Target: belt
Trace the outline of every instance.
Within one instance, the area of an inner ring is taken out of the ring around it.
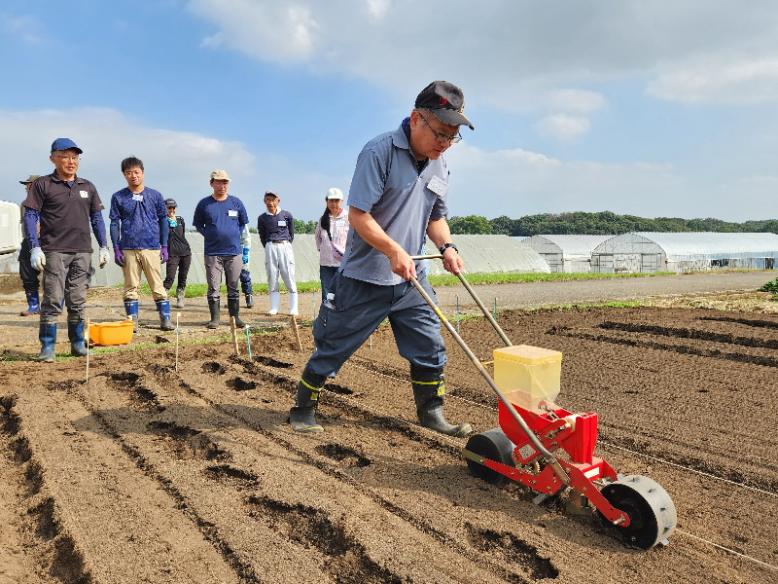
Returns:
[[[287,240],[273,240],[269,243],[277,244],[281,244],[286,243],[289,241]]]

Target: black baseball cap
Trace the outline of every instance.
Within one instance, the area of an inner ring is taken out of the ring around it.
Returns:
[[[172,208],[170,207],[176,208],[177,204],[175,200],[171,198],[167,198],[169,199],[165,199],[164,203],[167,208]]]
[[[415,101],[415,107],[430,110],[444,124],[455,126],[466,125],[473,131],[475,127],[464,114],[464,98],[462,90],[452,83],[438,80],[431,83],[420,92]]]

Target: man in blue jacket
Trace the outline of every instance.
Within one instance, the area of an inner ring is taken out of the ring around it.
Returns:
[[[38,359],[45,362],[54,362],[58,317],[65,305],[67,309],[68,334],[71,345],[71,355],[85,356],[87,352],[84,339],[86,296],[91,268],[92,247],[90,225],[99,246],[99,264],[102,269],[109,259],[104,222],[101,212],[103,206],[94,184],[77,175],[82,150],[70,138],[57,138],[51,145],[50,159],[55,168],[52,173],[35,180],[23,204],[25,208],[24,220],[28,240],[31,248],[30,259],[32,266],[43,274],[43,299],[41,304],[39,334],[41,349]]]
[[[138,290],[141,274],[145,274],[155,300],[162,330],[174,330],[170,317],[170,304],[161,277],[161,263],[167,262],[169,227],[164,199],[159,192],[144,186],[144,167],[141,159],[131,156],[121,161],[121,169],[128,186],[112,195],[110,217],[110,231],[113,244],[115,263],[122,267],[125,281],[124,292],[124,303],[127,316],[133,319],[136,331],[138,326],[139,307]]]
[[[226,171],[218,169],[210,174],[210,184],[214,193],[198,202],[192,224],[204,238],[204,252],[206,276],[208,284],[207,298],[211,317],[206,327],[214,329],[220,325],[220,287],[223,273],[225,275],[228,294],[228,307],[230,317],[234,317],[236,326],[244,328],[245,324],[239,317],[240,301],[240,294],[238,286],[243,260],[241,237],[248,220],[247,212],[241,200],[228,194],[230,178]]]

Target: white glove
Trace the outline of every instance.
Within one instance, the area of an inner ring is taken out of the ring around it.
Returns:
[[[107,247],[101,247],[99,250],[99,267],[102,269],[108,263],[110,254]]]
[[[31,249],[31,254],[30,258],[31,264],[37,271],[41,272],[46,264],[46,260],[45,255],[41,247],[36,247]]]

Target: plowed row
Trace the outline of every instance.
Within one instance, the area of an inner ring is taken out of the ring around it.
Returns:
[[[764,565],[778,565],[778,466],[773,459],[776,377],[778,321],[741,314],[643,309],[501,314],[500,321],[513,341],[561,350],[564,354],[562,404],[571,410],[598,411],[601,422],[600,454],[623,472],[649,475],[666,487],[679,509],[679,530],[668,546],[645,553],[628,549],[590,517],[532,504],[532,494],[514,485],[498,488],[471,478],[459,453],[466,440],[438,436],[416,425],[406,365],[393,346],[390,329],[380,329],[323,392],[319,416],[328,431],[315,437],[296,434],[287,427],[287,415],[296,381],[312,345],[307,338],[305,353],[296,353],[290,333],[253,337],[253,359],[233,356],[230,344],[182,348],[178,373],[172,350],[129,352],[94,358],[88,383],[80,360],[45,369],[25,362],[0,370],[0,485],[0,582],[92,582],[660,582],[772,582],[777,573]],[[479,432],[495,425],[495,399],[450,339],[447,416],[469,420]],[[498,339],[481,319],[462,323],[463,336],[482,359],[489,360]],[[732,549],[756,561],[725,552],[702,539]]]

